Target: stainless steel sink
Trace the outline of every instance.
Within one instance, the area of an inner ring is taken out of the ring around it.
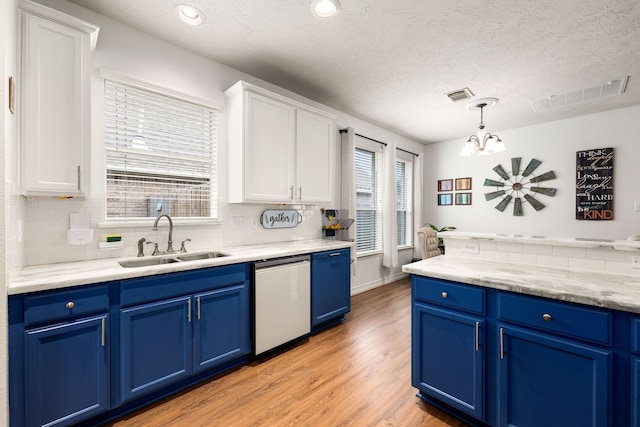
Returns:
[[[168,264],[170,263],[185,262],[223,257],[229,256],[229,254],[215,251],[209,251],[211,252],[206,252],[183,254],[178,255],[174,254],[169,256],[159,257],[149,257],[125,260],[119,262],[120,265],[125,268],[132,268]]]
[[[125,268],[130,268],[150,266],[166,264],[180,262],[177,258],[171,257],[150,257],[148,258],[141,258],[129,260],[124,260],[119,262],[120,265]]]
[[[192,261],[206,259],[216,258],[229,256],[230,255],[225,253],[214,251],[198,253],[185,254],[177,256],[178,259],[182,261]]]

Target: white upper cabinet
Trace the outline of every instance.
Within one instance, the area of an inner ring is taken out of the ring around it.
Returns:
[[[35,3],[23,1],[19,3],[19,47],[20,87],[18,102],[20,108],[19,125],[19,138],[21,149],[21,180],[24,194],[29,195],[80,196],[84,194],[88,151],[90,135],[90,54],[95,45],[98,27]]]
[[[229,170],[229,203],[269,203],[284,204],[299,203],[310,204],[331,202],[332,170],[333,122],[334,116],[247,83],[240,81],[225,92],[227,99]]]

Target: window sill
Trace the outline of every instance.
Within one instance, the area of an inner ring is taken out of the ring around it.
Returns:
[[[124,220],[120,221],[116,220],[99,222],[97,225],[97,229],[116,228],[125,228],[148,227],[152,227],[155,221],[155,219],[144,218],[139,220]],[[210,225],[218,226],[222,225],[222,220],[212,218],[198,219],[178,218],[176,219],[172,218],[174,226],[177,225],[204,226],[212,226]],[[163,220],[162,225],[166,224]]]

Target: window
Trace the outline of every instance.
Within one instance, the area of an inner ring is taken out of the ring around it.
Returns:
[[[105,80],[104,129],[105,133],[106,181],[106,219],[152,218],[162,213],[177,217],[198,218],[217,218],[217,163],[217,111],[212,107],[134,86]]]
[[[396,161],[396,177],[397,199],[397,243],[399,247],[412,245],[413,241],[413,161],[399,158]]]
[[[357,254],[363,254],[382,250],[382,205],[380,184],[381,180],[381,151],[356,148],[355,153],[355,176],[356,198],[356,214],[357,226],[356,230]]]

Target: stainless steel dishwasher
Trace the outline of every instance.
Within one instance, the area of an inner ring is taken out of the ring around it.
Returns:
[[[255,347],[254,354],[258,355],[310,333],[310,256],[304,255],[255,263],[254,304],[254,343]]]

